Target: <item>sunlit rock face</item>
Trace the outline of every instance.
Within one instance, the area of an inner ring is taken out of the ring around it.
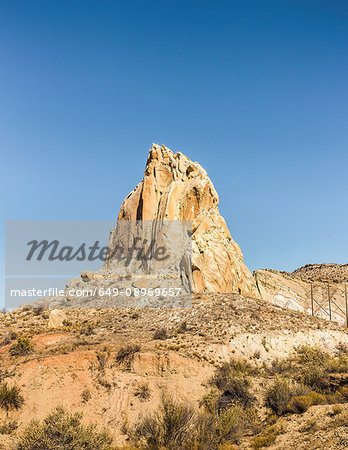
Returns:
[[[239,246],[234,242],[223,218],[219,212],[219,198],[212,182],[205,171],[197,162],[193,162],[186,156],[179,152],[174,153],[166,147],[154,144],[150,150],[146,165],[144,178],[132,192],[125,198],[118,215],[118,221],[127,220],[177,220],[192,221],[192,269],[193,291],[198,292],[232,292],[239,293],[245,296],[259,296],[253,276],[243,262],[243,256]],[[108,247],[112,247],[112,237]]]

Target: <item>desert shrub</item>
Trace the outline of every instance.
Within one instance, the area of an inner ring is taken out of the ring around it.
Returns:
[[[246,429],[247,429],[253,433],[251,434],[257,434],[261,432],[262,427],[262,423],[258,416],[257,410],[255,408],[251,407],[252,408],[246,408],[244,409],[243,418],[243,423]]]
[[[15,421],[7,421],[7,422],[0,424],[0,434],[7,435],[9,435],[15,432],[15,431],[18,427],[18,423]]]
[[[37,421],[32,421],[19,437],[18,450],[54,450],[58,449],[67,450],[75,450],[79,449],[92,450],[106,450],[111,449],[112,437],[107,431],[98,431],[95,425],[85,425],[81,424],[82,414],[78,413],[71,414],[59,406],[45,419],[41,422]]]
[[[287,411],[294,413],[302,413],[308,410],[309,406],[321,404],[326,402],[326,398],[322,395],[312,390],[309,394],[300,396],[294,396],[290,401],[287,406]]]
[[[132,362],[134,358],[136,353],[140,352],[141,348],[140,345],[134,344],[136,345],[128,345],[124,347],[121,348],[118,352],[116,356],[116,362],[117,364],[130,365]]]
[[[13,410],[17,410],[21,408],[24,403],[24,399],[20,392],[20,388],[16,386],[9,387],[6,381],[0,385],[0,407],[6,411],[6,415],[8,416],[9,411]]]
[[[267,371],[272,374],[277,373],[286,374],[286,376],[290,376],[306,385],[312,389],[324,391],[328,391],[329,383],[328,373],[335,371],[345,371],[348,367],[348,357],[345,361],[346,356],[342,354],[339,359],[332,358],[327,352],[316,346],[302,345],[297,348],[294,355],[288,358],[281,360],[275,360]]]
[[[217,412],[218,408],[218,401],[221,394],[220,393],[216,388],[212,388],[208,393],[204,395],[200,403],[200,406],[203,406],[206,411],[211,414],[215,414]]]
[[[105,348],[104,349],[103,351],[98,351],[96,354],[98,365],[97,367],[99,376],[101,376],[105,374],[105,370],[107,365],[107,363],[110,357],[110,351]]]
[[[348,355],[348,344],[344,343],[342,343],[342,342],[338,344],[336,348],[339,355],[344,354]]]
[[[244,410],[242,406],[236,404],[225,410],[220,412],[217,417],[216,436],[217,434],[217,444],[221,443],[225,441],[238,442],[240,436],[246,427],[244,422],[245,416]]]
[[[337,358],[332,357],[327,353],[317,347],[311,347],[307,345],[299,347],[296,351],[296,360],[301,366],[299,377],[305,384],[315,389],[327,392],[331,389],[330,383],[328,375],[331,373],[344,373],[348,371],[348,355],[343,352],[341,352]]]
[[[109,382],[103,378],[102,377],[98,377],[97,379],[98,383],[109,391],[111,391],[112,386],[110,382]]]
[[[297,359],[299,363],[304,364],[311,363],[315,363],[320,365],[324,365],[325,362],[329,359],[329,355],[318,347],[316,346],[302,345],[297,348],[296,349]]]
[[[266,372],[270,374],[270,375],[274,375],[288,373],[293,371],[293,364],[291,360],[285,358],[283,359],[277,358],[271,362],[270,366],[266,366]]]
[[[334,404],[336,405],[333,405],[332,410],[330,414],[332,416],[338,415],[342,413],[343,411],[343,406],[338,404]]]
[[[348,388],[347,386],[343,386],[333,394],[328,394],[326,395],[327,401],[330,404],[340,403],[344,403],[348,402]]]
[[[271,431],[264,435],[255,437],[252,442],[252,447],[255,449],[257,449],[270,446],[274,443],[276,438],[275,434]]]
[[[257,429],[259,432],[259,420],[256,412],[253,408],[247,409],[243,408],[240,404],[232,404],[230,408],[219,411],[215,410],[214,414],[200,414],[197,418],[193,435],[189,448],[211,450],[209,449],[235,448],[231,445],[238,442],[245,431],[250,430],[253,432]]]
[[[11,356],[16,356],[20,355],[21,356],[29,354],[33,349],[31,344],[29,338],[25,337],[17,337],[17,342],[10,347],[9,351]]]
[[[80,335],[90,336],[91,335],[94,333],[94,325],[93,323],[86,321],[88,322],[83,323],[80,329]]]
[[[1,345],[7,345],[13,341],[14,340],[18,338],[18,334],[14,331],[7,331],[3,336],[1,343]]]
[[[266,392],[265,403],[269,408],[271,408],[274,413],[281,415],[285,413],[289,402],[291,400],[292,394],[290,385],[289,381],[284,378],[276,377],[272,385],[268,388]]]
[[[348,400],[348,386],[342,386],[338,391],[338,393],[342,396],[346,403]]]
[[[150,390],[148,385],[147,383],[143,383],[138,386],[134,393],[134,395],[144,400],[148,400],[151,396]]]
[[[38,316],[42,314],[45,310],[46,309],[42,306],[37,306],[39,307],[33,307],[32,310],[34,316]]]
[[[318,405],[326,403],[326,397],[323,395],[314,391],[313,391],[309,393],[308,396],[311,400],[311,405]]]
[[[174,399],[166,395],[162,395],[161,404],[159,410],[151,414],[141,417],[139,421],[134,428],[128,431],[131,441],[142,446],[140,448],[158,449],[163,448],[179,448],[192,439],[192,435],[195,428],[195,422],[196,416],[193,407],[189,405],[175,401]]]
[[[313,388],[318,389],[325,389],[328,384],[328,378],[324,367],[316,364],[311,363],[303,367],[301,376],[300,377],[304,384]]]
[[[230,407],[234,403],[236,402],[244,406],[250,406],[255,402],[255,397],[251,394],[249,390],[250,384],[249,380],[245,377],[241,376],[234,376],[229,379],[228,385],[227,383],[222,394],[219,398],[217,405],[219,410],[223,410]]]
[[[250,364],[243,360],[232,360],[223,364],[217,369],[211,381],[211,383],[217,387],[222,393],[218,401],[218,409],[224,409],[229,407],[233,402],[237,402],[245,406],[251,406],[255,400],[255,397],[249,392],[250,386],[249,374],[254,373],[254,370]]]
[[[247,429],[254,433],[259,432],[261,424],[256,411],[254,408],[246,408],[238,402],[230,402],[230,404],[224,408],[221,408],[219,403],[221,399],[221,394],[215,389],[213,389],[204,396],[201,402],[201,405],[208,414],[207,415],[213,422],[208,424],[209,439],[217,444],[217,443],[227,439],[237,442],[241,432]],[[227,423],[230,428],[230,432],[228,436],[222,432],[227,429]],[[202,442],[205,442],[203,438]]]
[[[168,332],[166,328],[165,327],[161,327],[154,332],[153,337],[154,340],[166,340],[168,337]]]
[[[209,449],[214,448],[224,448],[224,445],[234,443],[238,443],[243,433],[247,430],[254,432],[258,432],[260,423],[255,410],[251,408],[245,409],[239,404],[234,404],[229,408],[221,411],[217,411],[213,414],[204,415],[200,415],[197,420],[196,431],[195,444],[197,448],[205,448]]]
[[[81,394],[81,397],[83,401],[83,402],[87,403],[91,398],[92,397],[89,389],[85,388]]]
[[[325,368],[328,373],[334,373],[332,372],[343,373],[348,372],[348,355],[346,354],[342,354],[337,358],[332,358],[328,359],[326,363]]]
[[[187,321],[185,320],[181,322],[177,329],[177,333],[183,333],[188,330]]]
[[[301,396],[309,394],[311,391],[310,387],[304,384],[295,382],[291,384],[291,395],[294,396]]]

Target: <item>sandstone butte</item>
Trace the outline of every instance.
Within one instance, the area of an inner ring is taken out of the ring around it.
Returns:
[[[224,220],[219,211],[219,198],[212,182],[205,171],[197,162],[193,162],[186,156],[179,152],[174,154],[168,147],[153,144],[150,150],[146,165],[144,178],[125,199],[122,204],[118,216],[118,221],[129,220],[185,220],[192,221],[192,258],[193,288],[194,292],[238,293],[244,296],[259,297],[258,291],[254,278],[244,263],[241,250],[237,243],[233,240]]]

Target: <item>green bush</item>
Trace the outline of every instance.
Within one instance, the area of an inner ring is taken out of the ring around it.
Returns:
[[[325,389],[328,385],[328,378],[324,366],[317,365],[316,363],[309,363],[303,367],[301,377],[303,383],[312,388],[322,390],[320,389]]]
[[[111,449],[112,439],[111,435],[105,431],[101,432],[97,430],[95,425],[86,425],[81,424],[82,414],[77,413],[73,414],[68,413],[63,408],[58,407],[45,419],[41,422],[37,421],[32,421],[19,437],[18,450],[55,450],[59,449],[64,450],[107,450]]]
[[[266,392],[265,405],[271,408],[274,413],[281,415],[285,413],[287,409],[287,406],[292,397],[291,387],[290,386],[289,381],[283,378],[276,377],[273,383]]]
[[[259,436],[258,436],[253,439],[252,446],[255,449],[257,449],[270,446],[275,442],[276,438],[276,437],[273,432],[270,432],[265,435]]]
[[[217,370],[211,381],[222,393],[217,404],[219,410],[225,409],[230,407],[232,403],[237,402],[249,408],[255,402],[255,397],[250,392],[250,383],[249,374],[255,373],[255,371],[250,364],[243,360],[232,360],[223,364]]]
[[[296,348],[297,359],[300,364],[304,364],[313,363],[319,365],[324,365],[327,360],[329,359],[329,355],[318,347],[316,346],[303,345]]]
[[[326,397],[323,395],[314,391],[313,391],[309,393],[308,396],[311,400],[311,405],[318,405],[326,403]]]
[[[160,409],[152,414],[141,417],[139,421],[133,429],[127,431],[130,438],[133,443],[141,445],[141,448],[157,449],[164,448],[168,448],[172,449],[179,448],[191,440],[195,427],[196,416],[193,407],[176,401],[167,395],[163,395],[161,401]]]
[[[259,432],[259,421],[256,411],[251,408],[246,409],[240,404],[233,404],[228,408],[220,411],[216,408],[197,414],[190,405],[178,402],[169,397],[164,395],[158,410],[151,414],[141,417],[132,429],[124,429],[131,441],[137,448],[154,449],[186,449],[207,450],[221,448],[232,448],[230,443],[237,443],[244,431],[249,430]]]
[[[8,416],[9,411],[13,410],[17,410],[21,408],[24,403],[24,399],[20,392],[20,388],[16,386],[9,387],[6,381],[0,385],[0,407],[6,411],[6,415]]]
[[[26,337],[17,337],[17,342],[10,347],[9,351],[11,356],[21,356],[29,354],[32,350],[32,346],[29,339]]]
[[[242,406],[237,404],[231,406],[231,407],[222,411],[218,414],[216,422],[216,426],[217,444],[227,441],[234,442],[238,442],[240,436],[245,427],[244,418],[245,420],[245,414],[244,410]]]
[[[339,390],[332,394],[328,394],[326,395],[327,401],[330,404],[340,403],[344,403],[348,402],[348,386],[344,386],[339,389]]]

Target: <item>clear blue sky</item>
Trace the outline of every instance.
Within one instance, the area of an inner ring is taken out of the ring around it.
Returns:
[[[321,262],[347,263],[348,249],[347,229],[348,109],[348,2],[331,0],[159,1],[54,1],[0,1],[0,126],[2,219],[115,219],[122,200],[142,178],[147,152],[152,142],[163,144],[200,162],[208,172],[220,196],[220,209],[251,270],[263,267],[292,270],[306,263]],[[2,238],[1,253],[5,250]]]

